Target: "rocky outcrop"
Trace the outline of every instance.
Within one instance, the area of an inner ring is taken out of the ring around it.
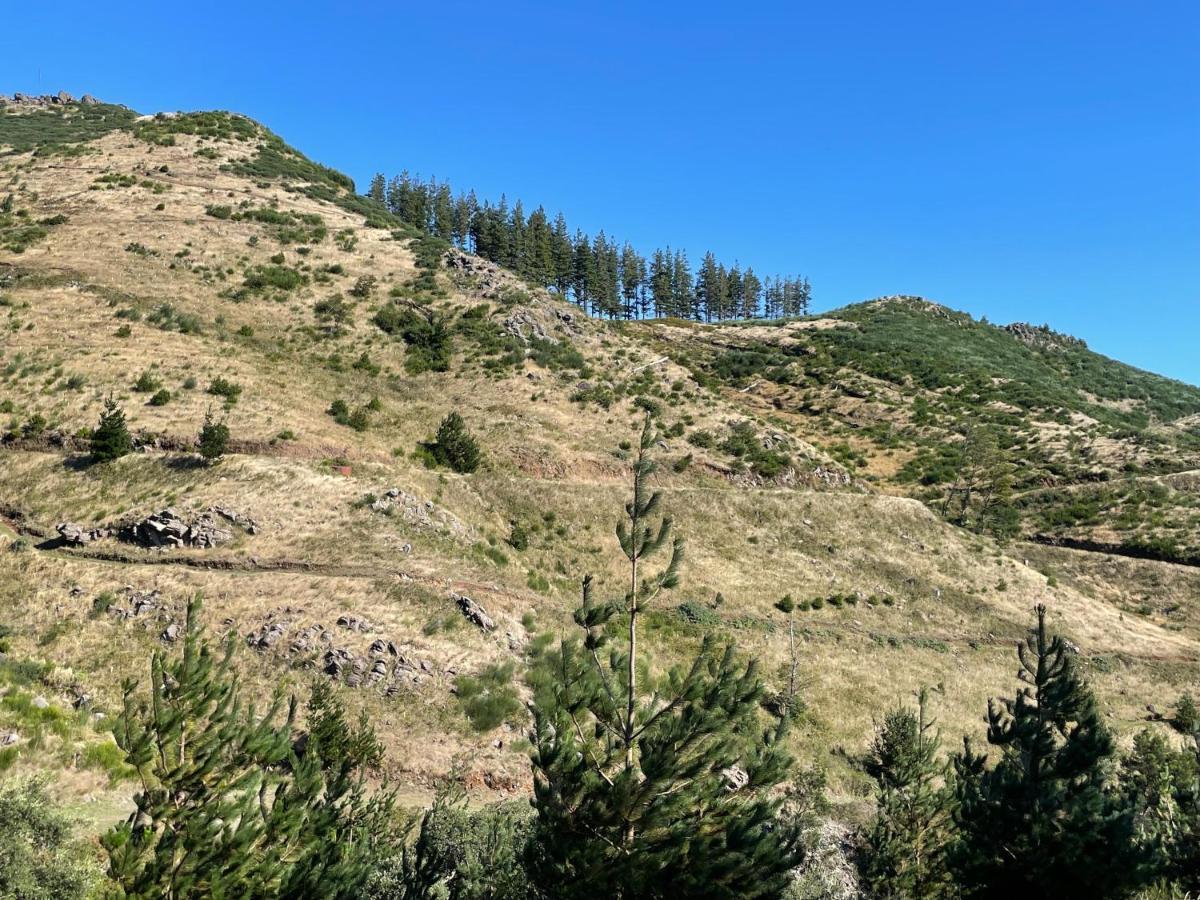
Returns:
[[[492,299],[499,297],[503,289],[509,285],[512,277],[496,264],[458,249],[451,249],[445,254],[444,262],[451,273],[457,275],[470,282],[475,291],[485,298]]]
[[[101,527],[91,528],[77,523],[63,522],[56,525],[56,530],[63,542],[73,546],[82,546],[104,538],[110,537],[112,533],[110,529]]]
[[[241,528],[246,534],[258,534],[258,526],[254,521],[224,507],[215,506],[208,508],[189,520],[173,508],[168,508],[139,520],[127,523],[119,530],[119,536],[124,540],[149,548],[171,549],[176,548],[190,548],[209,549],[231,542],[235,536],[234,527]]]
[[[573,312],[549,305],[539,307],[521,306],[512,307],[501,325],[507,333],[527,343],[534,339],[543,340],[563,339],[579,333],[577,316]]]
[[[392,516],[398,516],[407,523],[423,529],[434,529],[452,534],[459,537],[469,537],[471,529],[450,513],[440,509],[431,501],[422,499],[398,488],[391,488],[369,503],[373,511]]]
[[[1015,322],[1004,326],[1004,330],[1023,343],[1036,349],[1043,349],[1060,351],[1069,348],[1086,349],[1087,345],[1082,339],[1057,332],[1044,325],[1036,326],[1022,322]]]
[[[13,105],[37,107],[64,106],[80,103],[87,105],[94,105],[99,102],[95,97],[89,94],[85,94],[78,101],[69,93],[64,90],[57,93],[37,96],[16,92],[10,98],[0,94],[0,106],[7,105]]]
[[[480,604],[467,596],[452,592],[451,598],[456,604],[464,617],[470,622],[485,632],[492,632],[496,627],[495,622],[487,613]]]

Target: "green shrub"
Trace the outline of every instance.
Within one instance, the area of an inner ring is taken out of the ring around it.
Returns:
[[[198,449],[201,456],[206,460],[211,462],[218,459],[226,453],[230,440],[230,430],[223,420],[219,422],[215,421],[210,409],[206,414],[198,438]]]
[[[158,379],[149,369],[141,373],[133,386],[133,391],[144,393],[149,393],[158,390],[162,383]]]
[[[124,413],[116,401],[110,396],[106,401],[98,424],[91,435],[90,444],[90,451],[94,460],[102,463],[117,459],[131,452],[133,448],[132,439],[128,430]]]
[[[337,397],[331,404],[326,413],[334,418],[339,424],[348,424],[350,409],[345,400]]]
[[[429,448],[437,461],[461,474],[466,474],[476,471],[481,461],[482,455],[477,442],[467,429],[464,420],[457,412],[452,412],[441,422],[433,443]]]
[[[100,873],[86,842],[74,838],[75,824],[59,810],[47,791],[45,780],[19,779],[0,783],[0,882],[6,897],[53,900],[86,897],[99,881]]]
[[[524,710],[513,684],[514,664],[510,662],[488,666],[476,676],[459,676],[456,680],[457,698],[473,728],[481,732],[490,731],[506,721],[514,722]]]
[[[227,403],[231,405],[237,402],[242,392],[242,387],[238,384],[227,379],[222,376],[219,376],[212,380],[207,390],[209,394],[224,397]]]
[[[172,395],[170,391],[164,388],[155,392],[148,402],[153,406],[165,406],[171,401]]]
[[[528,549],[529,543],[529,533],[521,523],[517,521],[511,522],[510,534],[506,542],[514,549],[522,552]]]
[[[715,611],[696,601],[688,600],[676,606],[676,614],[684,621],[690,624],[705,626],[715,626],[720,624],[720,618]]]
[[[1184,735],[1192,735],[1200,732],[1200,712],[1195,701],[1190,694],[1185,693],[1180,697],[1175,706],[1175,713],[1171,721],[1173,726]]]
[[[389,303],[381,308],[373,319],[374,324],[388,334],[401,336],[408,348],[405,358],[405,369],[410,374],[420,374],[427,371],[444,372],[449,371],[453,347],[452,336],[445,318],[435,312],[420,313],[412,309]]]

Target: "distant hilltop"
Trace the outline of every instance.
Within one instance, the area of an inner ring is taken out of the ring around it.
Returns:
[[[101,102],[91,94],[85,94],[77,100],[69,92],[61,91],[56,94],[38,95],[32,95],[16,92],[10,97],[0,94],[0,106],[8,105],[31,106],[64,106],[77,103],[85,105],[97,105]]]

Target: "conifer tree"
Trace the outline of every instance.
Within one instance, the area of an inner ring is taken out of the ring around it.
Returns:
[[[1048,633],[1045,605],[1037,605],[1037,627],[1017,646],[1020,668],[1017,675],[1023,685],[1014,698],[989,701],[987,740],[1001,752],[995,768],[985,769],[986,755],[973,753],[969,738],[964,739],[964,752],[955,758],[959,806],[956,818],[962,833],[952,855],[952,867],[962,890],[970,897],[1118,897],[1134,873],[1129,817],[1106,782],[1106,769],[1113,757],[1114,743],[1092,694],[1076,670],[1074,661],[1061,637]]]
[[[669,248],[665,250],[656,250],[652,259],[650,271],[650,288],[651,300],[655,317],[665,317],[672,314],[672,277],[673,273],[671,252]]]
[[[866,839],[863,876],[877,898],[933,898],[947,896],[950,881],[946,855],[952,836],[953,789],[948,783],[949,763],[938,759],[940,740],[928,716],[928,691],[919,691],[917,713],[902,707],[889,713],[875,735],[867,768],[878,784],[879,797],[877,818]]]
[[[552,253],[554,274],[553,279],[553,284],[555,288],[562,297],[566,297],[573,283],[574,263],[574,249],[564,216],[560,211],[555,218],[552,235]]]
[[[230,439],[230,430],[228,426],[223,420],[218,422],[214,418],[210,408],[206,413],[198,438],[198,449],[201,456],[204,460],[212,462],[223,456],[227,450]]]
[[[731,645],[721,648],[707,638],[691,664],[655,678],[639,645],[640,618],[662,593],[676,586],[683,551],[669,517],[660,517],[661,494],[649,490],[655,434],[647,416],[633,467],[633,495],[616,530],[628,568],[628,584],[622,596],[610,601],[596,600],[591,576],[583,580],[582,604],[574,616],[584,638],[565,641],[534,670],[534,721],[531,735],[537,829],[533,867],[540,887],[549,897],[682,898],[751,898],[779,896],[800,856],[798,828],[779,815],[781,804],[767,793],[784,778],[790,761],[779,746],[784,724],[764,729],[757,720],[761,687],[754,662],[743,666]],[[647,571],[649,557],[669,547],[668,564],[656,572]]]
[[[125,414],[115,399],[111,395],[104,401],[104,408],[97,426],[93,431],[90,442],[90,451],[93,458],[98,462],[112,461],[130,453],[133,448],[132,440],[126,422]]]
[[[476,470],[482,459],[482,455],[478,444],[469,432],[461,415],[456,412],[450,412],[439,426],[432,449],[434,455],[438,462],[462,474],[467,474]]]
[[[671,283],[672,295],[670,315],[685,318],[701,318],[693,305],[694,300],[692,286],[692,277],[685,251],[676,251],[672,261],[672,272]]]
[[[366,796],[360,768],[371,761],[361,748],[374,746],[360,734],[335,725],[314,733],[301,755],[295,751],[292,728],[297,706],[277,694],[264,714],[246,701],[231,666],[235,635],[231,633],[223,652],[215,652],[199,625],[200,601],[190,601],[181,657],[172,659],[160,651],[153,656],[149,699],[138,697],[134,681],[124,682],[124,708],[113,734],[140,778],[141,790],[134,796],[135,812],[102,838],[112,880],[128,900],[223,897],[235,898],[320,897],[350,900],[358,895],[377,853],[395,850],[391,795]]]
[[[385,176],[381,173],[376,173],[372,178],[369,185],[368,195],[371,199],[381,203],[386,203],[386,181]]]
[[[749,266],[742,277],[742,310],[741,315],[745,318],[754,318],[758,316],[762,286],[761,282]]]
[[[1170,885],[1176,893],[1163,892],[1168,896],[1181,896],[1200,891],[1200,737],[1193,736],[1182,749],[1176,749],[1165,735],[1147,729],[1136,735],[1130,753],[1121,761],[1121,792],[1132,815],[1140,874],[1145,882]]]

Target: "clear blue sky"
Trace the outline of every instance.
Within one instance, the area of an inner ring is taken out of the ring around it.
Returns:
[[[630,240],[645,252],[668,242],[698,258],[707,249],[764,273],[792,271],[812,278],[816,309],[892,293],[917,293],[997,321],[1028,320],[1080,335],[1102,353],[1200,384],[1200,4],[1192,0],[895,3],[521,3],[73,2],[9,4],[0,33],[0,90],[88,92],[141,110],[227,108],[259,118],[305,152],[366,182],[373,170],[433,173],[461,187],[563,210],[571,224]]]

